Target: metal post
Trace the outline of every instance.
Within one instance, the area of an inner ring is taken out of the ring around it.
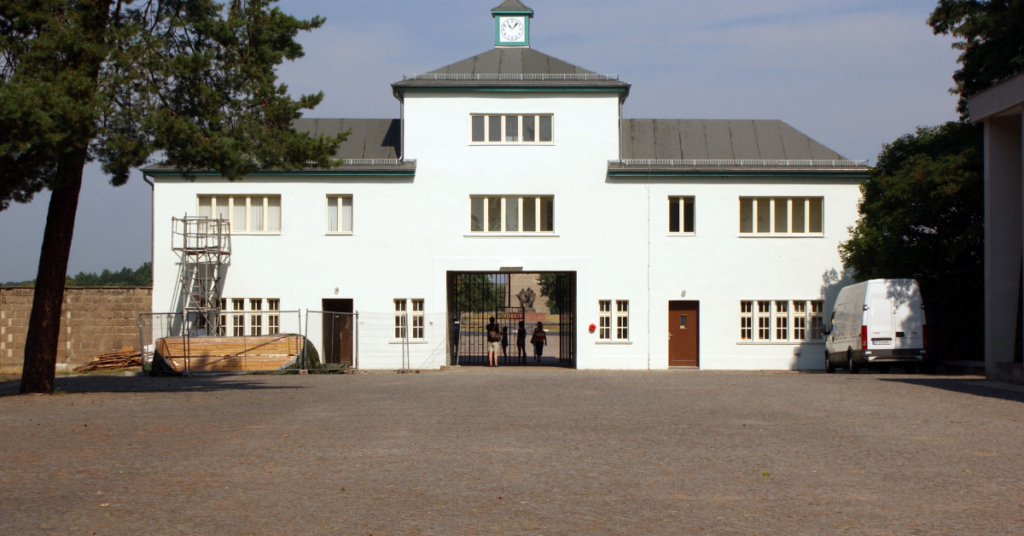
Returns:
[[[305,333],[303,336],[303,344],[301,352],[300,370],[306,370],[306,353],[307,355],[306,347],[309,343],[308,339],[309,329],[309,312],[307,308],[305,327],[304,326]],[[298,313],[299,317],[299,324],[300,330],[302,329],[301,312],[301,308]]]

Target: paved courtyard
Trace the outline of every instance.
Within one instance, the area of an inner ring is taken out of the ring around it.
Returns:
[[[1024,391],[994,388],[979,378],[863,374],[626,373],[478,368],[474,371],[405,375],[224,377],[203,379],[65,378],[58,384],[66,394],[49,397],[0,396],[0,534],[376,534],[1024,534]],[[0,384],[0,394],[16,392],[17,384]]]

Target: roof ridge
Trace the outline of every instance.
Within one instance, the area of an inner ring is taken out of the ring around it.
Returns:
[[[500,5],[490,10],[493,12],[517,11],[528,12],[533,12],[533,10],[523,4],[518,0],[504,0]]]

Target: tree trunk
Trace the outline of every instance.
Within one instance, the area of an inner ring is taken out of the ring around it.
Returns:
[[[55,386],[56,362],[66,276],[87,152],[84,148],[66,154],[58,165],[57,175],[49,206],[32,308],[26,342],[20,393],[52,393]]]

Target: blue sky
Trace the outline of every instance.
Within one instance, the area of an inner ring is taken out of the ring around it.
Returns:
[[[818,0],[720,0],[715,2],[667,0],[610,1],[523,0],[537,12],[532,24],[532,45],[541,51],[602,74],[617,74],[634,86],[623,113],[631,118],[781,119],[848,158],[873,160],[885,144],[917,127],[956,119],[956,99],[948,93],[957,58],[949,37],[935,36],[925,22],[936,1]],[[374,1],[282,0],[281,9],[301,17],[323,15],[329,20],[321,30],[300,36],[307,57],[279,69],[294,94],[325,91],[324,103],[306,117],[398,118],[399,107],[388,86],[405,75],[426,72],[485,51],[493,47],[493,26],[489,11],[499,0]],[[96,165],[88,167],[77,219],[69,273],[136,267],[150,258],[150,190],[137,172],[127,186],[113,189]],[[0,214],[0,283],[35,278],[49,195],[44,193],[27,205],[16,205]]]

